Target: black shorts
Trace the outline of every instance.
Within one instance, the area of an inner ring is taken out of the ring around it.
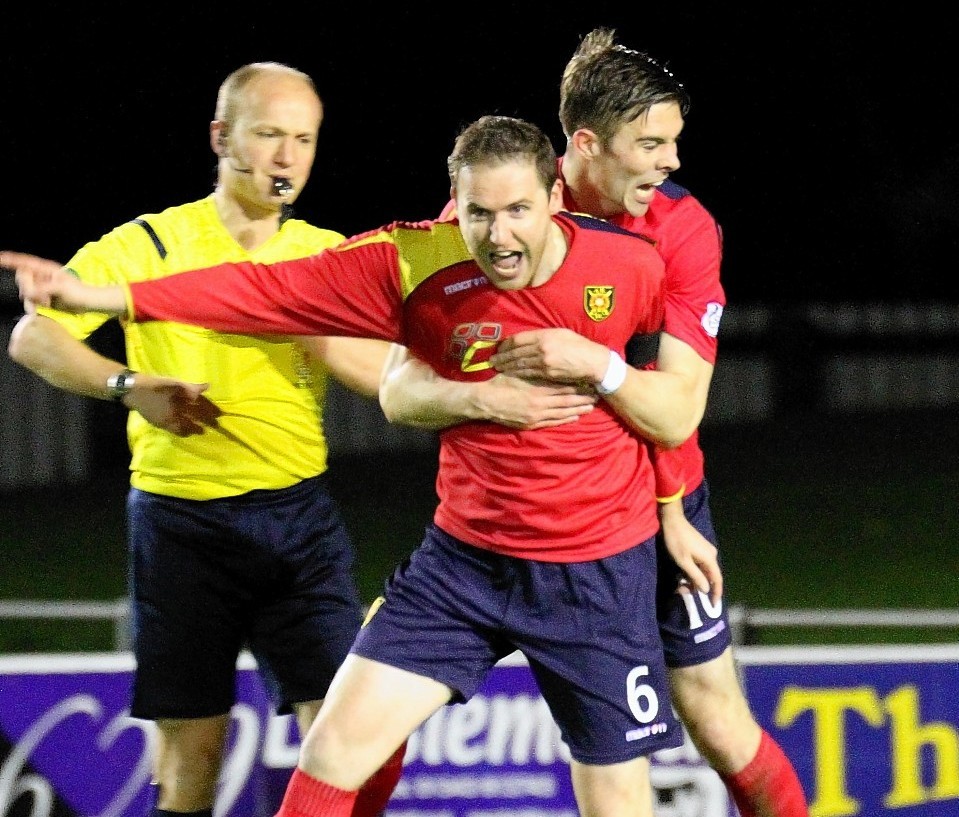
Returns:
[[[384,600],[361,631],[353,650],[357,654],[439,681],[452,689],[454,702],[469,700],[495,662],[516,650],[523,653],[571,755],[581,763],[614,764],[682,744],[682,734],[672,710],[656,618],[654,597],[656,554],[652,539],[612,556],[582,563],[539,562],[495,554],[466,544],[431,525],[422,544],[390,579]]]
[[[657,613],[667,666],[674,668],[699,665],[720,656],[730,645],[732,640],[725,597],[721,598],[718,604],[713,604],[708,595],[689,587],[678,588],[683,574],[666,549],[661,533],[657,536],[658,564],[657,597]],[[704,479],[700,487],[682,499],[686,518],[709,542],[719,546],[711,517],[708,486]]]
[[[131,488],[127,502],[129,532],[133,644],[137,667],[134,677],[131,716],[148,719],[206,717],[228,713],[235,701],[235,664],[242,649],[248,648],[253,654],[278,713],[290,713],[291,704],[323,698],[336,670],[347,654],[363,617],[353,574],[354,550],[338,510],[321,475],[285,489],[254,491],[232,498],[198,501],[173,498]]]

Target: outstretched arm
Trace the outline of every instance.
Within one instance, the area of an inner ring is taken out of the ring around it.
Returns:
[[[21,295],[27,306],[44,305],[71,312],[95,311],[138,321],[172,321],[202,326],[216,331],[248,334],[345,336],[397,340],[403,303],[396,271],[398,256],[395,244],[383,241],[362,243],[336,251],[329,249],[316,255],[268,264],[246,261],[216,265],[114,287],[93,287],[82,284],[61,268],[37,265],[29,255],[7,252],[0,253],[0,264],[15,268]]]
[[[556,384],[535,384],[518,378],[500,374],[487,381],[473,382],[452,381],[439,376],[429,365],[410,354],[405,347],[393,345],[384,370],[380,390],[380,403],[389,422],[436,430],[471,420],[487,420],[513,428],[527,430],[555,426],[572,422],[591,410],[597,401],[596,396],[570,385]]]
[[[81,313],[90,311],[119,316],[128,314],[124,287],[118,286],[97,287],[84,284],[66,268],[54,261],[30,254],[0,250],[0,267],[15,272],[16,280],[25,309],[29,313],[34,313],[37,306],[50,307],[66,312]]]

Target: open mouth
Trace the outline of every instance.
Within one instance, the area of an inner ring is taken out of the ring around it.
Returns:
[[[293,184],[288,178],[282,177],[272,177],[272,183],[273,193],[281,197],[288,197],[293,191]]]
[[[497,271],[506,272],[516,271],[521,261],[523,255],[521,251],[500,251],[498,252],[491,252],[489,255],[490,262]]]

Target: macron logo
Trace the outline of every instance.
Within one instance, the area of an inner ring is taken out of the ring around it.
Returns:
[[[479,276],[445,286],[443,290],[444,294],[449,295],[483,285],[488,284],[488,279],[484,276]]]

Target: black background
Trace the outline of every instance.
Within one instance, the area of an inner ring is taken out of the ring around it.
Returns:
[[[385,6],[280,3],[187,8],[126,5],[120,14],[27,3],[4,11],[0,52],[4,196],[0,208],[0,245],[65,259],[82,244],[129,218],[202,196],[211,190],[214,162],[206,137],[218,85],[229,71],[252,60],[281,60],[313,74],[327,107],[314,174],[296,209],[299,216],[349,234],[398,218],[417,219],[435,216],[447,196],[446,157],[458,128],[485,112],[524,116],[545,127],[560,151],[564,145],[556,114],[561,70],[583,34],[597,25],[615,26],[623,42],[664,60],[689,88],[694,102],[681,143],[682,168],[674,177],[710,207],[726,231],[724,279],[730,302],[959,300],[959,127],[955,124],[957,11],[929,13],[916,3],[886,11],[822,2],[751,11],[715,3],[659,4],[590,2],[581,4],[501,3]],[[14,313],[20,305],[8,297],[4,305]]]

